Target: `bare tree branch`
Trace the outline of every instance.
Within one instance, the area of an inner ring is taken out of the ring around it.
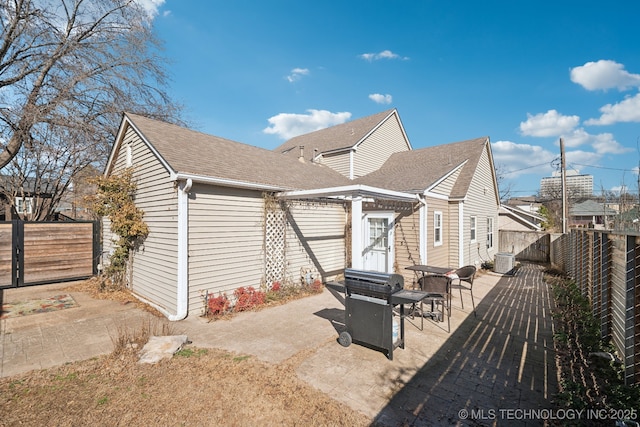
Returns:
[[[73,175],[90,164],[99,170],[105,163],[123,112],[128,111],[178,123],[181,106],[172,102],[166,92],[167,78],[164,68],[166,61],[159,55],[162,43],[155,37],[149,14],[134,0],[6,0],[0,3],[0,115],[0,169],[3,174],[16,173],[36,180],[35,174],[51,185],[53,201],[66,190]],[[18,161],[13,161],[21,150],[25,151]],[[15,189],[8,189],[8,193],[16,193]],[[52,171],[59,167],[58,176]],[[61,153],[69,157],[63,161]]]

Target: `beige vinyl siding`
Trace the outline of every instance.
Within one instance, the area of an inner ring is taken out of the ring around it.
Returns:
[[[395,152],[408,151],[409,147],[404,135],[400,124],[395,113],[362,142],[358,146],[354,156],[354,179],[368,174],[380,168],[385,161]]]
[[[223,292],[232,300],[234,290],[240,287],[252,287],[259,289],[264,275],[263,234],[264,203],[261,192],[242,189],[194,184],[189,201],[189,314],[204,314],[204,301],[203,296],[206,291],[217,296]]]
[[[333,154],[324,154],[322,157],[321,164],[327,166],[348,178],[350,177],[350,156],[349,151],[342,152]]]
[[[491,261],[498,250],[498,223],[499,225],[497,197],[495,190],[488,149],[485,149],[480,159],[474,176],[471,182],[464,207],[464,224],[465,242],[469,241],[470,216],[476,216],[477,220],[477,244],[465,244],[464,253],[464,264],[474,264],[478,267],[484,261]],[[493,241],[493,248],[488,250],[486,247],[487,229],[487,220],[488,216],[494,218]]]
[[[342,273],[345,267],[345,231],[346,211],[344,205],[340,203],[320,204],[310,201],[291,201],[289,205],[289,220],[287,224],[286,242],[287,280],[297,284],[301,284],[301,275],[308,271],[321,280],[329,280]]]
[[[115,163],[114,172],[124,169],[126,162],[126,143],[132,143],[132,158],[134,169],[134,177],[137,187],[135,198],[136,205],[144,211],[144,220],[149,228],[149,235],[134,255],[133,268],[132,291],[141,297],[153,302],[171,313],[175,313],[177,300],[177,194],[169,173],[149,148],[130,127],[126,133]]]
[[[395,219],[395,256],[394,271],[404,276],[405,288],[412,288],[417,282],[418,276],[413,272],[405,269],[409,266],[420,264],[420,218],[419,205],[416,204],[413,210],[408,210],[398,213]]]
[[[449,227],[450,223],[448,205],[448,201],[438,199],[428,198],[427,203],[426,225],[427,235],[427,264],[443,267],[449,267],[450,232]],[[438,211],[442,213],[442,245],[434,246],[434,212]]]
[[[430,191],[434,193],[446,196],[450,195],[453,187],[462,169],[460,167],[456,171],[431,190]]]
[[[524,223],[517,219],[513,218],[506,214],[499,216],[498,230],[519,231],[530,231],[532,230],[530,226]]]

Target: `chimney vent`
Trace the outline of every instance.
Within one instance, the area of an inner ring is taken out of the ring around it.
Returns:
[[[300,152],[299,159],[298,159],[299,161],[304,163],[305,162],[304,155],[304,146],[302,145],[299,146]]]

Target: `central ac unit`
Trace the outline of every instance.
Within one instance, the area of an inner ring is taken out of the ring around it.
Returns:
[[[515,255],[508,253],[497,253],[495,256],[494,272],[505,274],[511,271],[515,266]]]

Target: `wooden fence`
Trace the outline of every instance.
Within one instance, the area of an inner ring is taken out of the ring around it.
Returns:
[[[100,251],[100,226],[98,221],[58,222],[28,222],[15,220],[10,222],[0,222],[0,289],[83,279],[96,275]]]
[[[578,285],[583,295],[589,298],[594,315],[599,321],[601,337],[610,338],[624,364],[624,375],[626,384],[640,384],[640,235],[594,230],[576,229],[567,234],[556,236],[551,245],[550,258],[551,264],[567,273]]]

